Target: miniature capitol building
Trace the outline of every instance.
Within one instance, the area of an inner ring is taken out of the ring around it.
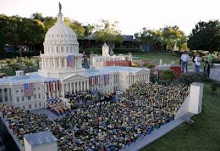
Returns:
[[[98,67],[113,66],[120,66],[131,67],[132,61],[132,56],[130,52],[128,55],[123,55],[121,54],[117,56],[115,55],[110,55],[109,51],[109,47],[105,42],[102,47],[102,56],[91,54],[90,57],[90,66],[94,67]]]
[[[50,28],[46,34],[44,43],[44,54],[40,54],[41,59],[39,72],[24,74],[23,71],[16,72],[16,76],[13,76],[0,79],[0,104],[11,105],[18,108],[32,110],[46,107],[47,103],[46,102],[47,99],[58,98],[65,100],[65,94],[70,94],[81,91],[92,90],[90,91],[98,90],[102,93],[105,93],[119,91],[125,91],[129,86],[138,81],[149,82],[150,75],[150,71],[147,69],[117,66],[113,66],[105,67],[101,66],[88,69],[84,69],[82,66],[82,55],[79,51],[79,44],[77,40],[76,35],[73,30],[66,25],[63,20],[63,16],[60,10],[57,16],[57,21],[55,25]],[[109,49],[106,43],[103,47],[104,52],[102,57],[109,59],[127,58],[127,60],[131,61],[131,56],[109,56]]]

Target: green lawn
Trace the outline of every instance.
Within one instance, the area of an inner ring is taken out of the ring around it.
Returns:
[[[203,104],[202,113],[193,117],[193,120],[196,122],[192,125],[189,125],[185,123],[181,125],[164,136],[141,150],[142,151],[220,151],[220,88],[218,88],[218,90],[215,94],[211,94],[211,90],[210,89],[209,84],[205,84],[204,91],[203,100]]]
[[[158,62],[161,58],[164,65],[164,63],[167,64],[168,64],[172,62],[173,61],[177,64],[179,64],[180,57],[173,55],[169,53],[155,52],[150,52],[150,53],[134,54],[132,54],[134,58],[134,60],[140,60],[138,59],[146,60],[152,62],[154,62],[154,60],[158,60]]]

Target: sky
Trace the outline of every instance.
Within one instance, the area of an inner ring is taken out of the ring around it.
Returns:
[[[119,22],[118,27],[122,34],[132,35],[137,32],[140,32],[143,27],[145,27],[148,29],[157,29],[165,27],[167,25],[178,25],[182,31],[189,35],[197,22],[202,21],[207,21],[216,19],[220,20],[220,0],[152,0],[0,0],[0,14],[4,14],[10,16],[14,15],[18,15],[24,17],[30,17],[34,12],[42,13],[43,16],[51,16],[56,17],[58,10],[58,2],[62,3],[62,12],[64,16],[80,22],[84,24],[90,23],[99,24],[101,19],[106,19],[112,22],[117,21]]]

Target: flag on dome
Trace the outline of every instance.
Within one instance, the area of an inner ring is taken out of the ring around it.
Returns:
[[[31,83],[24,83],[24,96],[26,97],[34,95],[33,94],[33,84]]]
[[[67,60],[67,65],[70,67],[74,67],[74,56],[72,55],[68,55]]]

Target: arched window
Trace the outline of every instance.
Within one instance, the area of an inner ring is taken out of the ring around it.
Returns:
[[[61,47],[61,52],[63,52],[63,47]]]
[[[56,51],[58,54],[58,47],[56,47]]]
[[[53,47],[51,47],[51,51],[53,54]]]
[[[68,47],[67,45],[66,50],[68,53]]]

